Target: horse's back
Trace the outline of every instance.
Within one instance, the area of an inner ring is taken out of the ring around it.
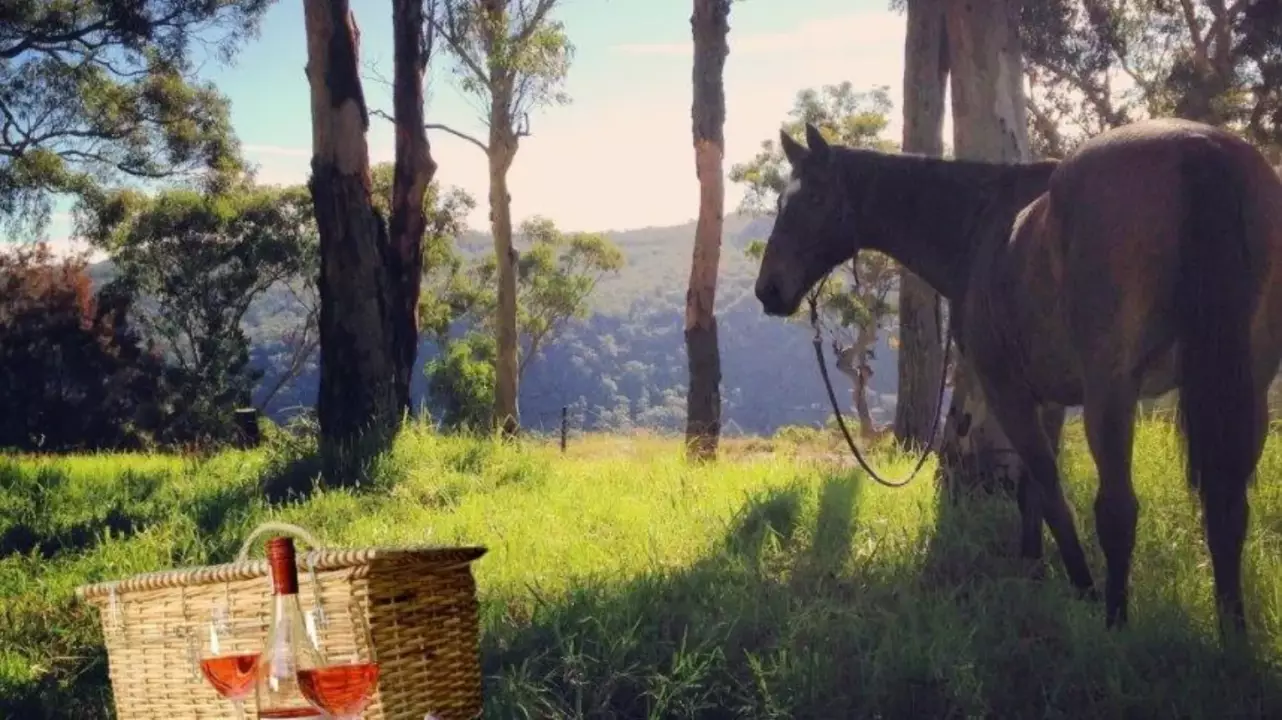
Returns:
[[[1143,373],[1148,369],[1164,375],[1151,383],[1158,393],[1175,382],[1169,356],[1175,333],[1173,318],[1181,239],[1194,198],[1186,191],[1188,174],[1202,172],[1203,163],[1218,163],[1217,171],[1234,183],[1248,232],[1244,238],[1198,237],[1200,243],[1246,242],[1249,255],[1258,261],[1262,291],[1255,320],[1255,340],[1273,347],[1282,342],[1282,193],[1282,182],[1263,156],[1249,144],[1224,130],[1183,120],[1163,119],[1124,126],[1090,139],[1061,163],[1052,177],[1047,199],[1056,224],[1058,247],[1051,249],[1060,264],[1069,326],[1082,354],[1110,354],[1118,371]]]

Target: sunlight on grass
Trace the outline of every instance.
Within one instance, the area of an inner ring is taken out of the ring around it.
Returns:
[[[1132,626],[1124,633],[1105,633],[1100,609],[1073,599],[1048,534],[1045,582],[1033,580],[1015,554],[1015,505],[1001,498],[940,506],[931,481],[932,459],[914,485],[898,490],[884,488],[830,462],[837,445],[766,439],[726,440],[720,464],[686,465],[675,440],[645,435],[576,437],[564,456],[552,442],[497,443],[409,429],[379,464],[372,487],[314,492],[308,499],[270,506],[259,493],[263,479],[289,466],[301,446],[273,445],[260,452],[225,453],[203,462],[144,455],[0,460],[0,717],[110,717],[110,698],[96,612],[72,599],[76,585],[170,567],[230,561],[253,525],[271,518],[301,524],[329,545],[480,544],[491,551],[474,566],[482,602],[482,646],[489,717],[710,717],[1266,715],[1282,709],[1282,586],[1277,582],[1282,535],[1282,444],[1271,440],[1260,466],[1245,564],[1255,650],[1251,657],[1225,656],[1218,648],[1213,622],[1210,571],[1194,504],[1181,477],[1177,439],[1168,424],[1146,421],[1137,436],[1135,474],[1142,506],[1132,585]],[[1104,567],[1093,529],[1094,472],[1077,424],[1069,424],[1063,465],[1097,582]],[[905,473],[916,458],[879,451],[875,461],[889,476]]]

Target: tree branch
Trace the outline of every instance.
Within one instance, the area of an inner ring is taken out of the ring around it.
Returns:
[[[99,21],[81,28],[75,28],[64,33],[43,34],[33,31],[28,34],[17,44],[0,50],[0,59],[13,60],[29,49],[41,49],[41,46],[56,45],[72,41],[82,41],[85,36],[106,28],[108,24],[106,20]]]
[[[1190,37],[1194,46],[1196,58],[1200,65],[1205,68],[1210,64],[1206,39],[1203,35],[1191,0],[1181,0],[1181,7],[1183,11],[1185,21],[1189,29]]]
[[[453,0],[445,0],[443,12],[447,15],[447,24],[452,27],[448,28],[443,27],[435,13],[431,14],[428,19],[428,23],[431,27],[434,35],[438,34],[443,37],[454,52],[455,57],[461,61],[467,69],[473,73],[478,82],[488,86],[489,82],[489,75],[467,51],[462,42],[453,32],[455,23],[453,4]]]
[[[260,412],[265,413],[269,404],[283,388],[298,377],[319,346],[318,321],[319,306],[311,302],[301,327],[282,338],[283,344],[292,349],[286,368],[281,372],[270,387],[260,397],[255,406]],[[295,298],[302,302],[297,292],[293,292]]]
[[[473,144],[488,155],[489,149],[487,145],[473,136],[443,124],[435,123],[427,123],[423,126],[428,130],[441,130]],[[394,123],[394,118],[386,112],[379,109],[373,109],[369,112],[373,115]]]
[[[1033,119],[1033,125],[1046,142],[1047,155],[1054,158],[1062,158],[1064,154],[1064,144],[1056,123],[1035,101],[1031,95],[1026,98],[1026,107]]]
[[[489,146],[472,136],[452,128],[443,124],[435,123],[426,123],[425,128],[429,130],[441,130],[473,144],[489,155]]]
[[[525,24],[514,39],[514,45],[519,47],[524,45],[543,22],[549,12],[556,5],[556,0],[539,0],[531,16],[526,20]]]
[[[1058,80],[1068,84],[1080,91],[1093,106],[1104,122],[1112,128],[1126,123],[1127,118],[1113,108],[1111,98],[1105,96],[1100,88],[1091,86],[1089,82],[1083,78],[1076,77],[1064,70],[1050,63],[1040,63],[1036,66],[1044,69]]]
[[[1221,74],[1227,74],[1232,66],[1233,49],[1231,40],[1232,20],[1237,14],[1239,6],[1243,5],[1243,0],[1235,3],[1232,10],[1226,8],[1225,0],[1211,0],[1209,4],[1214,15],[1214,19],[1207,33],[1208,38],[1214,38],[1215,44],[1215,50],[1214,65]]]

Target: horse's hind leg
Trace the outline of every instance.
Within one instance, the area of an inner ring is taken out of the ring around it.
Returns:
[[[1083,411],[1086,437],[1097,467],[1099,486],[1094,504],[1096,529],[1107,563],[1105,593],[1106,627],[1125,626],[1128,618],[1128,581],[1135,541],[1139,504],[1132,485],[1131,469],[1135,414],[1139,391],[1127,382],[1088,383]]]
[[[1203,510],[1203,521],[1207,544],[1212,562],[1217,608],[1223,637],[1232,637],[1228,631],[1245,632],[1245,616],[1241,577],[1242,553],[1247,531],[1249,513],[1247,491],[1265,441],[1268,424],[1267,390],[1267,385],[1257,392],[1258,400],[1254,409],[1241,408],[1239,412],[1255,414],[1251,427],[1256,434],[1252,441],[1253,461],[1246,473],[1246,477],[1232,477],[1225,473],[1219,473],[1216,477],[1202,478],[1198,488]]]
[[[1207,483],[1212,492],[1202,491],[1203,519],[1208,548],[1211,556],[1218,614],[1223,636],[1231,636],[1224,631],[1230,628],[1239,633],[1245,631],[1245,617],[1241,576],[1241,559],[1248,523],[1248,505],[1245,485],[1222,490],[1213,483]]]

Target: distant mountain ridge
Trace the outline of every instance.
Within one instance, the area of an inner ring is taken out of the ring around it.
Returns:
[[[683,427],[685,386],[688,374],[682,329],[695,222],[673,226],[651,227],[605,233],[624,252],[627,264],[617,277],[608,277],[597,287],[590,319],[572,325],[531,362],[522,381],[520,404],[523,425],[533,429],[551,429],[558,425],[562,406],[570,407],[572,423],[587,430],[639,426],[674,430]],[[744,254],[750,241],[767,237],[772,219],[732,213],[725,218],[716,310],[722,359],[723,422],[729,432],[768,433],[785,424],[816,424],[832,414],[814,360],[808,328],[763,314],[751,291],[758,265]],[[265,384],[278,372],[280,334],[301,320],[302,309],[284,288],[269,290],[253,304],[245,319],[253,364],[266,372]],[[896,389],[896,353],[882,340],[875,349],[871,402],[879,422],[889,422]],[[314,365],[275,398],[267,410],[277,420],[314,403],[319,370]],[[426,403],[426,382],[420,370],[437,352],[432,342],[422,342],[412,391],[416,408]],[[459,248],[468,256],[492,251],[490,235],[469,230],[458,239]],[[849,382],[837,372],[832,374],[839,400],[849,401]],[[108,261],[89,268],[97,283],[109,279],[112,269]]]

